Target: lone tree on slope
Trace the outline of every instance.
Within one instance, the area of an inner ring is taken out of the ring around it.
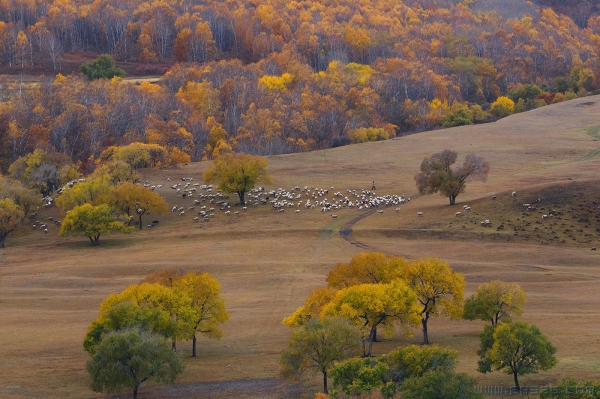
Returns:
[[[452,169],[451,166],[456,162],[457,156],[456,152],[447,149],[439,153],[434,154],[430,157],[426,157],[421,163],[420,172],[415,177],[416,184],[420,194],[430,194],[438,192],[442,195],[449,197],[450,205],[455,205],[456,197],[465,191],[466,183],[467,179],[477,179],[482,181],[486,180],[489,169],[489,164],[481,157],[474,154],[468,154],[462,166]]]
[[[237,193],[240,199],[241,206],[245,206],[245,193],[251,190],[257,182],[271,183],[271,179],[266,170],[268,162],[264,158],[241,153],[235,155],[229,154],[223,154],[214,160],[214,165],[207,170],[204,175],[204,181],[208,184],[216,183],[219,189],[226,194]]]

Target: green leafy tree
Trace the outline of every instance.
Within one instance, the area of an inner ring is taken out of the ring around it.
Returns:
[[[477,384],[476,379],[464,373],[458,373],[446,370],[441,371],[435,370],[431,370],[418,377],[413,377],[405,380],[400,389],[401,393],[403,399],[482,399],[486,397],[483,394],[477,393],[475,388]]]
[[[415,177],[416,184],[418,189],[421,194],[430,194],[438,192],[442,195],[448,197],[450,201],[450,205],[454,205],[457,196],[465,191],[467,181],[475,179],[485,181],[489,170],[489,164],[483,158],[473,154],[469,154],[466,156],[462,166],[454,169],[451,166],[456,162],[457,156],[456,152],[449,150],[445,150],[424,159],[421,164],[420,171]]]
[[[293,331],[288,347],[281,355],[282,374],[285,378],[295,380],[307,374],[314,374],[319,372],[323,373],[323,391],[328,394],[328,372],[337,362],[357,354],[359,347],[360,331],[345,320],[337,318],[324,318],[323,320],[313,319]]]
[[[129,227],[123,222],[119,220],[112,210],[107,204],[103,204],[95,206],[86,203],[86,204],[73,208],[65,217],[62,222],[59,234],[62,235],[74,232],[78,233],[82,233],[89,238],[90,242],[95,246],[99,245],[99,241],[101,234],[107,233],[111,231],[116,231],[124,233],[131,232],[133,228]]]
[[[441,121],[440,126],[445,127],[451,127],[467,125],[473,125],[473,112],[469,109],[467,105],[456,102],[452,107],[446,117]]]
[[[101,54],[93,61],[80,66],[80,72],[84,74],[89,80],[102,79],[110,79],[114,77],[125,77],[125,70],[116,67],[113,57],[107,54]]]
[[[402,279],[408,283],[409,287],[413,289],[416,294],[418,303],[420,307],[421,322],[423,334],[423,344],[429,344],[428,333],[428,322],[431,316],[443,315],[448,316],[453,319],[461,319],[463,308],[463,300],[465,281],[461,274],[453,271],[447,263],[438,259],[432,258],[423,258],[410,262],[402,271]]]
[[[375,359],[371,358],[360,358],[350,359],[336,365],[330,373],[334,380],[334,386],[342,391],[347,395],[359,396],[365,394],[370,394],[374,389],[379,389],[384,397],[393,397],[398,388],[407,378],[417,378],[432,370],[439,371],[450,371],[454,369],[458,355],[455,349],[439,347],[435,345],[427,346],[410,345],[396,350]]]
[[[257,182],[261,182],[268,184],[272,182],[266,170],[267,162],[265,158],[240,153],[235,155],[229,154],[224,154],[215,159],[213,166],[208,169],[204,175],[204,181],[208,184],[216,183],[219,189],[226,194],[233,193],[237,193],[240,199],[240,204],[245,205],[245,193],[253,188]]]
[[[137,326],[163,335],[171,339],[173,349],[176,349],[176,339],[186,338],[186,321],[180,315],[184,312],[190,312],[188,298],[184,293],[176,293],[171,287],[158,283],[142,283],[128,286],[123,292],[111,294],[101,303],[97,319],[93,321],[88,330],[84,343],[84,347],[90,354],[105,333],[118,329],[131,326]],[[123,306],[130,303],[131,307]]]
[[[182,359],[177,352],[172,351],[166,339],[160,335],[134,328],[109,333],[100,342],[95,353],[87,364],[87,370],[92,379],[91,388],[96,392],[102,392],[115,393],[124,388],[133,388],[133,398],[136,399],[141,384],[151,379],[164,383],[173,383],[184,368]]]
[[[117,210],[128,216],[130,221],[133,214],[137,215],[138,219],[138,224],[140,231],[143,227],[142,216],[151,212],[158,214],[165,213],[168,209],[168,205],[161,195],[149,189],[133,183],[127,182],[120,182],[112,191],[110,204]]]
[[[0,248],[5,248],[5,241],[8,234],[15,230],[20,224],[23,217],[23,213],[21,209],[9,198],[0,199]]]
[[[464,312],[463,317],[468,320],[473,320],[478,319],[491,322],[494,327],[501,321],[507,322],[511,321],[512,316],[517,316],[523,314],[523,308],[527,299],[525,293],[517,283],[508,283],[496,280],[481,284],[478,288],[476,293],[466,300],[464,304]]]
[[[196,334],[200,333],[211,338],[221,339],[223,333],[218,326],[229,319],[229,313],[226,311],[224,301],[220,296],[220,286],[217,280],[208,273],[197,274],[193,273],[189,273],[173,281],[172,288],[175,294],[180,297],[184,303],[177,315],[178,319],[184,321],[183,334],[186,338],[191,338],[193,343],[192,350],[192,357],[196,357]]]
[[[335,297],[324,309],[324,315],[345,318],[363,331],[363,356],[372,356],[372,346],[378,326],[383,327],[384,334],[389,336],[399,327],[403,328],[407,336],[411,334],[413,329],[419,322],[420,318],[416,303],[416,294],[406,283],[400,280],[396,280],[388,284],[363,284],[349,287],[338,292]]]
[[[480,336],[481,340],[481,346],[478,352],[480,358],[478,370],[483,373],[491,372],[492,368],[496,370],[500,370],[513,375],[515,386],[519,389],[518,376],[535,373],[541,370],[547,370],[556,365],[557,361],[555,357],[556,349],[537,327],[523,322],[516,322],[512,323],[501,323],[495,328],[487,325]]]
[[[333,379],[333,384],[336,389],[341,389],[347,397],[360,397],[366,394],[370,394],[376,389],[381,390],[385,397],[392,397],[396,389],[390,378],[389,364],[382,360],[383,356],[378,358],[355,358],[347,360],[338,364],[331,370],[330,374]]]
[[[105,312],[99,315],[97,319],[93,321],[89,327],[83,342],[84,350],[91,355],[95,355],[97,346],[105,335],[111,332],[135,327],[158,334],[166,338],[174,336],[176,328],[176,323],[169,312],[162,308],[148,304],[141,304],[134,302],[129,301],[117,303]]]
[[[458,351],[452,348],[440,347],[436,345],[426,346],[414,345],[410,345],[398,349],[389,353],[385,356],[385,360],[389,366],[391,380],[397,384],[401,384],[405,379],[410,378],[420,377],[425,373],[431,370],[442,371],[450,371],[454,369],[458,356]]]

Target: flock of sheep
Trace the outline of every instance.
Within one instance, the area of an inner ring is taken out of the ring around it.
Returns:
[[[169,184],[171,189],[176,190],[178,196],[182,198],[183,203],[179,203],[172,206],[171,211],[176,212],[181,216],[192,215],[192,221],[196,222],[203,221],[207,222],[216,216],[219,212],[226,216],[237,215],[251,207],[268,205],[275,211],[279,212],[292,211],[296,214],[306,211],[316,210],[322,213],[328,213],[333,218],[337,218],[336,210],[349,209],[365,210],[378,208],[377,212],[382,215],[384,208],[394,206],[397,213],[400,211],[400,206],[411,199],[401,195],[377,195],[375,190],[355,189],[348,189],[344,191],[334,191],[335,187],[323,188],[305,186],[303,187],[297,186],[289,190],[282,188],[267,190],[263,187],[253,189],[246,193],[246,205],[232,211],[232,202],[229,196],[224,194],[212,185],[194,183],[192,177],[183,177],[179,183]],[[154,190],[161,188],[160,184],[155,185],[145,181],[144,186]],[[171,178],[167,178],[167,182],[171,182]]]

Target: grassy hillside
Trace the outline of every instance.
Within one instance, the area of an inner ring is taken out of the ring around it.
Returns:
[[[599,254],[589,249],[600,242],[599,158],[600,97],[588,97],[512,116],[492,124],[433,131],[382,142],[347,146],[330,150],[270,157],[268,169],[275,183],[267,189],[317,187],[346,195],[348,189],[369,189],[375,179],[378,193],[411,196],[411,202],[360,218],[366,211],[339,209],[336,220],[318,209],[277,212],[269,205],[249,206],[248,211],[226,216],[217,210],[210,222],[193,222],[194,211],[149,216],[160,221],[157,227],[135,232],[128,236],[113,235],[102,238],[100,247],[91,247],[84,237],[59,237],[53,224],[48,234],[29,228],[7,239],[7,248],[0,252],[0,339],[3,355],[0,364],[0,398],[103,398],[89,390],[81,341],[102,300],[111,292],[119,291],[159,269],[176,266],[192,271],[206,271],[218,278],[231,318],[224,326],[223,340],[199,339],[199,357],[186,359],[186,370],[176,387],[142,387],[143,397],[308,397],[319,388],[319,380],[299,388],[277,382],[278,357],[291,332],[280,321],[301,304],[312,289],[324,284],[325,275],[335,263],[344,262],[365,248],[413,258],[428,256],[442,257],[467,278],[467,294],[473,293],[479,283],[495,278],[520,283],[530,299],[521,319],[538,325],[558,348],[559,364],[554,370],[523,378],[523,385],[551,383],[564,375],[595,379],[600,368],[599,299],[597,295]],[[441,196],[417,196],[413,177],[424,157],[447,148],[457,151],[460,159],[473,151],[491,163],[488,181],[470,183],[453,208]],[[483,376],[476,373],[476,351],[482,323],[436,319],[430,325],[430,341],[460,349],[459,369],[477,376],[482,384],[511,384],[511,377],[497,372]],[[161,191],[171,206],[191,207],[193,198],[184,198],[169,186],[188,176],[199,183],[208,163],[195,163],[176,168],[142,171],[143,179],[153,184],[163,184]],[[374,345],[375,354],[381,354],[407,342],[396,337]],[[58,208],[45,209],[39,218],[60,217]],[[339,234],[339,229],[346,225],[353,228],[347,242]],[[453,216],[467,203],[473,210],[459,217]],[[523,210],[523,203],[535,203],[536,210]],[[549,209],[557,211],[552,218],[541,218]],[[481,227],[480,220],[489,219],[493,227]],[[184,342],[179,349],[190,352],[190,345]],[[419,331],[411,342],[419,342]]]

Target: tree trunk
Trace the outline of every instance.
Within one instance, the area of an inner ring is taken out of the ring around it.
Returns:
[[[197,339],[195,335],[194,335],[193,339],[192,352],[192,357],[196,357],[196,343]]]
[[[520,392],[520,388],[518,380],[518,375],[516,370],[513,370],[514,381],[518,392]]]
[[[142,214],[139,214],[139,228],[141,231],[143,227],[142,222]]]
[[[133,392],[133,399],[137,399],[138,387],[137,383],[134,387]]]
[[[241,205],[244,206],[245,206],[245,191],[239,191],[238,193],[240,200]]]
[[[456,201],[456,195],[451,195],[449,196],[450,204],[451,205],[455,205]]]
[[[94,247],[96,245],[94,241],[94,238],[90,236],[88,236],[88,237]]]
[[[427,324],[429,316],[427,313],[426,316],[421,320],[422,324],[423,336],[423,345],[429,345],[428,334],[427,328]]]
[[[176,343],[176,339],[172,339],[172,350],[175,351],[177,350]]]
[[[373,327],[370,332],[369,335],[368,347],[368,351],[366,355],[366,357],[371,357],[372,355],[372,349],[373,339],[375,335],[376,327]]]
[[[5,248],[5,241],[7,234],[8,233],[4,234],[5,233],[1,234],[0,235],[0,248]]]
[[[322,371],[323,373],[324,394],[328,394],[327,374],[327,371],[328,370],[324,369]]]
[[[99,244],[99,242],[100,234],[99,234],[94,237],[93,244],[94,246],[98,246]]]

